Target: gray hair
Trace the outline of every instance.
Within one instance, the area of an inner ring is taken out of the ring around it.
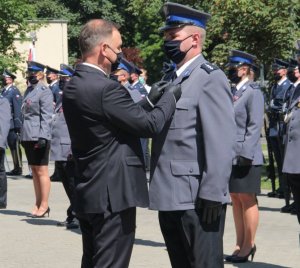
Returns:
[[[114,23],[106,20],[100,19],[93,19],[86,23],[81,30],[79,37],[79,46],[82,56],[83,56],[92,52],[95,47],[100,43],[104,42],[107,38],[111,37],[114,29],[118,29],[118,26]]]

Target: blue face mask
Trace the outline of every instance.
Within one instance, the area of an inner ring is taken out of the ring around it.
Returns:
[[[192,35],[189,36],[181,40],[176,40],[164,41],[164,49],[166,54],[168,58],[174,62],[175,64],[179,64],[185,57],[187,53],[192,47],[192,46],[186,51],[184,52],[180,50],[180,46],[183,41],[192,36]]]

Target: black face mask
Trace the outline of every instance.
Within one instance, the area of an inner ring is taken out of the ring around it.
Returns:
[[[115,72],[117,69],[120,63],[122,58],[123,58],[123,54],[122,52],[116,53],[109,45],[108,47],[116,54],[117,58],[115,62],[112,62],[111,60],[107,58],[111,63],[111,73]]]
[[[280,74],[278,73],[274,73],[274,80],[277,81],[278,81],[282,78]]]
[[[39,80],[37,79],[36,75],[30,75],[27,79],[30,84],[33,85],[37,84]]]
[[[59,86],[60,90],[63,90],[65,86],[67,81],[65,80],[60,79],[59,82]]]
[[[164,41],[164,49],[165,53],[169,59],[173,61],[175,64],[179,64],[185,57],[187,53],[192,47],[192,46],[186,51],[184,52],[180,50],[180,46],[183,41],[192,36],[193,35],[191,35],[181,40],[176,40]]]
[[[232,83],[237,84],[240,82],[241,78],[242,77],[238,77],[238,70],[234,68],[233,69],[229,69],[228,74],[228,78]]]
[[[3,87],[7,85],[5,77],[3,80],[2,78],[2,85]]]
[[[287,76],[289,80],[293,83],[295,83],[297,81],[297,77],[295,75],[294,70],[290,70],[292,71],[288,71]]]
[[[48,84],[51,84],[52,80],[48,77],[46,77],[46,80]]]
[[[130,77],[129,76],[128,81],[131,85],[133,82],[132,78]]]

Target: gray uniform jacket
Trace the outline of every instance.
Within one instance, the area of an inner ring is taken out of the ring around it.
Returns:
[[[4,97],[0,96],[0,147],[4,149],[6,148],[6,142],[7,138],[10,128],[11,114],[11,110],[9,101]]]
[[[236,152],[236,157],[240,156],[247,158],[252,160],[252,165],[263,165],[263,157],[260,139],[261,130],[263,125],[264,111],[264,100],[263,95],[260,89],[259,85],[254,82],[248,81],[237,92],[234,97],[234,102],[235,120],[237,127],[235,150]],[[235,157],[234,164],[236,164],[236,159]]]
[[[193,209],[197,195],[201,198],[225,203],[229,201],[228,182],[230,177],[234,152],[235,124],[232,97],[227,79],[222,71],[209,63],[200,55],[172,83],[182,85],[182,95],[176,105],[176,110],[172,119],[168,122],[163,130],[157,137],[153,138],[153,145],[151,159],[151,179],[149,192],[150,198],[150,208],[155,210],[166,211]]]
[[[61,102],[56,106],[55,111],[55,113],[52,122],[52,132],[51,147],[50,160],[57,161],[67,161],[68,157],[72,154],[71,151],[71,142],[69,134],[63,111],[62,102]]]
[[[285,147],[285,152],[283,166],[283,170],[281,170],[285,173],[294,174],[300,174],[300,167],[298,159],[299,155],[300,147],[300,107],[299,103],[300,101],[300,97],[297,98],[297,99],[293,101],[289,107],[290,118],[287,127],[287,137]]]
[[[44,138],[51,141],[51,124],[53,112],[53,96],[51,91],[46,85],[40,82],[34,86],[29,86],[25,92],[22,107],[23,123],[23,127],[21,133],[21,141],[36,141],[40,138]]]

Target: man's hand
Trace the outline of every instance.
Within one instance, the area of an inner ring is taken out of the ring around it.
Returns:
[[[237,161],[237,165],[240,166],[251,166],[252,164],[252,160],[241,156],[238,156]]]
[[[215,222],[221,214],[222,208],[222,203],[217,201],[208,200],[200,198],[197,198],[195,206],[195,209],[200,212],[200,215],[202,215],[202,221],[207,224],[211,224]]]
[[[176,85],[171,84],[169,85],[165,88],[164,92],[169,92],[173,93],[173,94],[175,98],[176,102],[180,99],[182,93],[181,89],[181,85],[180,84],[176,84]]]
[[[36,144],[35,142],[34,149],[38,149],[45,148],[47,144],[47,140],[44,138],[39,138],[37,142]]]
[[[158,101],[163,94],[165,89],[169,84],[169,82],[165,81],[160,81],[153,84],[149,93],[147,97],[148,101],[150,102],[151,106],[154,106]]]

